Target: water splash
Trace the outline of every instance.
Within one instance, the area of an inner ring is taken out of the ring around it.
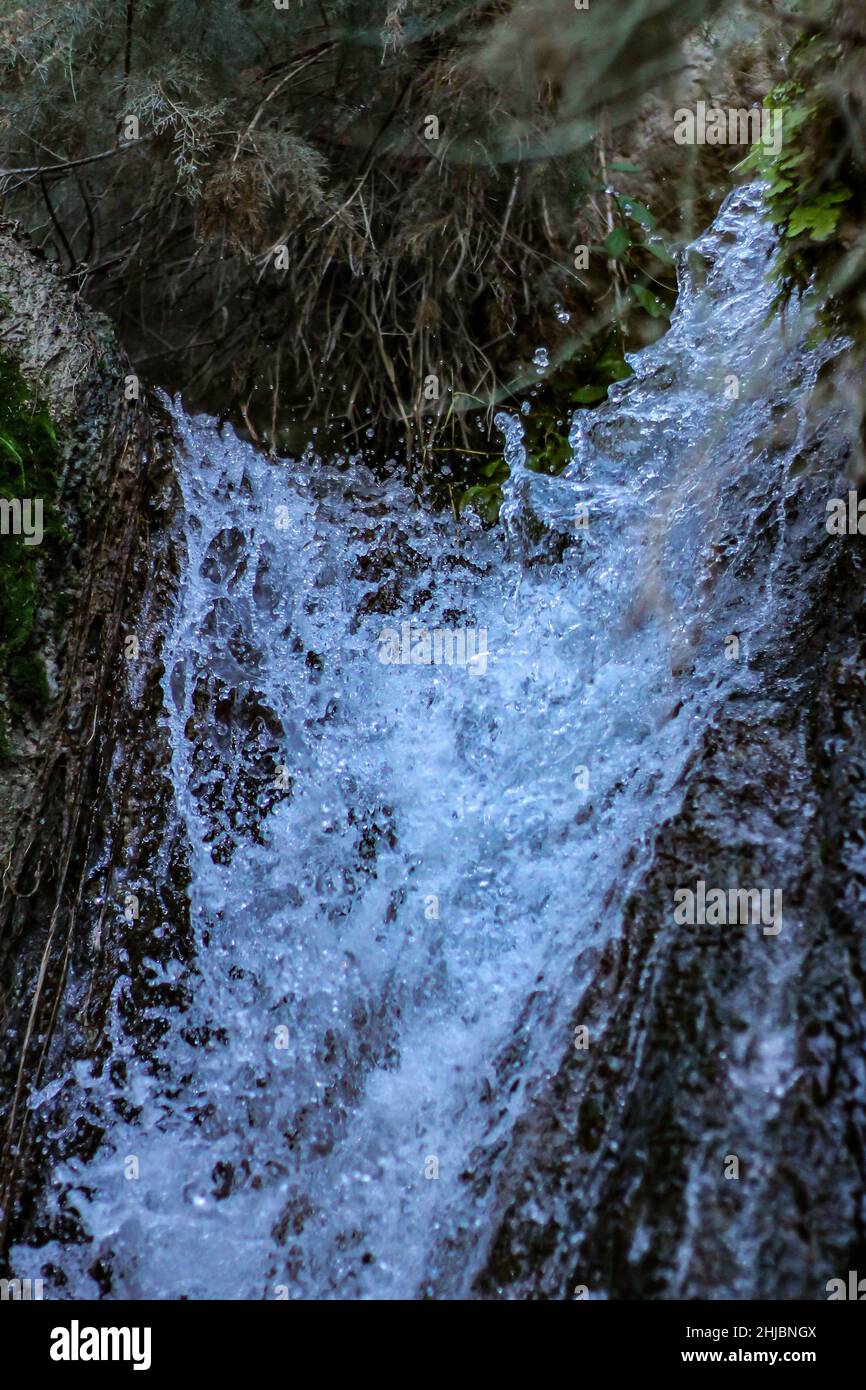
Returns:
[[[93,1259],[110,1268],[114,1295],[132,1297],[392,1297],[465,1287],[489,1230],[489,1211],[465,1178],[507,1135],[568,1044],[570,1013],[645,859],[653,828],[673,809],[684,763],[726,690],[754,677],[723,657],[726,634],[757,632],[772,602],[772,554],[760,605],[725,582],[725,563],[754,528],[757,506],[779,508],[770,550],[785,543],[779,479],[787,461],[757,446],[780,409],[796,412],[821,361],[803,346],[804,327],[768,323],[771,238],[754,188],[732,194],[711,230],[680,260],[680,297],[668,335],[630,360],[634,373],[599,410],[574,415],[571,465],[555,480],[527,469],[520,416],[500,415],[510,473],[498,532],[456,531],[451,519],[422,515],[400,481],[379,482],[362,464],[273,463],[207,419],[189,419],[175,403],[186,567],[165,647],[165,698],[178,817],[188,836],[197,969],[189,1008],[167,1013],[167,1029],[150,1058],[130,1050],[118,1015],[113,1046],[129,1064],[122,1084],[77,1068],[78,1108],[107,1127],[107,1139],[90,1163],[59,1163],[47,1203],[75,1204],[91,1244],[42,1249],[67,1275],[54,1296],[93,1296]],[[460,644],[484,633],[485,669],[454,659]],[[138,1180],[124,1176],[125,1157],[136,1157]]]

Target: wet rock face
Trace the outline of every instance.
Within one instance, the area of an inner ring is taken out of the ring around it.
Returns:
[[[497,1153],[495,1232],[471,1280],[475,1297],[825,1299],[827,1281],[861,1265],[866,1257],[866,942],[862,928],[866,867],[862,832],[866,757],[864,567],[856,536],[830,547],[824,540],[824,509],[835,472],[849,465],[843,450],[786,494],[789,542],[774,584],[776,610],[748,654],[754,688],[734,692],[708,727],[683,779],[682,805],[654,836],[649,865],[628,901],[620,938],[608,947],[574,1014],[574,1025],[588,1028],[589,1047],[569,1050],[514,1131],[507,1154]],[[702,879],[709,885],[775,884],[784,891],[784,922],[776,937],[756,925],[675,925],[673,893]],[[761,531],[725,576],[724,583],[751,587],[756,605],[767,573],[758,562]],[[483,1164],[473,1178],[480,1197],[492,1180]],[[768,505],[763,527],[775,524]]]
[[[32,634],[48,675],[51,699],[47,707],[3,704],[11,756],[0,766],[0,851],[8,853],[21,815],[45,760],[49,729],[63,707],[70,729],[84,721],[88,697],[82,688],[72,695],[71,685],[87,666],[94,677],[109,656],[111,628],[104,628],[105,607],[115,589],[110,569],[125,564],[123,510],[127,499],[117,475],[124,470],[130,479],[144,447],[147,429],[138,403],[124,401],[125,366],[107,320],[82,309],[72,289],[10,223],[0,223],[0,353],[14,368],[52,424],[56,439],[56,495],[44,501],[53,507],[62,534],[49,563],[42,559],[48,545],[33,547],[36,570],[36,609]],[[101,535],[105,545],[100,571],[89,571]]]
[[[105,320],[81,308],[74,293],[10,226],[0,224],[0,351],[15,363],[54,421],[58,450],[56,507],[67,536],[59,568],[42,587],[34,632],[51,678],[50,698],[44,711],[22,710],[9,727],[9,757],[0,769],[0,841],[5,869],[0,897],[0,1252],[37,1179],[41,1159],[40,1120],[27,1109],[30,1087],[38,1086],[60,1031],[66,1045],[96,1056],[104,1042],[95,1023],[113,981],[105,930],[84,936],[78,909],[94,859],[110,866],[131,805],[140,802],[134,839],[144,840],[158,806],[153,780],[159,763],[158,737],[143,749],[135,788],[118,783],[118,749],[125,738],[128,752],[153,710],[155,685],[135,668],[125,639],[132,633],[143,646],[154,614],[142,607],[147,534],[157,532],[172,503],[171,483],[164,466],[165,448],[141,405],[125,398],[128,369]],[[152,604],[165,599],[172,571],[164,555],[165,575]],[[86,985],[85,996],[68,987],[70,972]],[[63,1022],[78,1009],[74,1039]]]

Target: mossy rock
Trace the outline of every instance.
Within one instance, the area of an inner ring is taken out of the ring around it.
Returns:
[[[29,797],[42,743],[61,686],[68,673],[71,627],[78,617],[86,579],[86,553],[99,520],[93,508],[104,496],[105,451],[110,437],[131,417],[123,399],[123,363],[108,321],[83,309],[73,289],[11,224],[0,222],[0,627],[0,851],[11,843],[19,814]]]
[[[57,467],[59,453],[57,435],[49,414],[28,385],[14,357],[0,354],[0,589],[0,695],[16,713],[29,710],[41,714],[49,702],[49,682],[35,627],[37,612],[48,596],[46,591],[62,568],[62,549],[66,534],[55,505],[59,486]],[[0,738],[0,760],[8,761],[12,753],[7,738]]]

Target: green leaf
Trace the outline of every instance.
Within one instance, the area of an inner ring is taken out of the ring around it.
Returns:
[[[671,265],[675,264],[675,259],[670,252],[660,237],[656,236],[647,237],[644,244],[649,251],[659,260]]]
[[[783,126],[785,135],[789,135],[813,116],[815,112],[815,106],[788,106],[783,108]]]
[[[810,233],[810,238],[815,241],[825,241],[836,229],[841,212],[841,205],[851,197],[850,190],[843,185],[837,185],[823,193],[811,202],[801,204],[791,212],[785,234],[790,238],[796,237],[806,230]]]
[[[654,318],[668,317],[667,310],[658,298],[642,285],[633,282],[630,288],[639,305]]]
[[[622,208],[631,219],[650,230],[654,229],[656,225],[656,220],[649,210],[641,203],[628,197],[618,199]]]
[[[460,496],[458,508],[461,513],[467,506],[472,505],[488,524],[494,524],[498,519],[502,498],[501,488],[496,484],[490,484],[482,485],[476,484],[465,490]]]
[[[597,364],[597,370],[609,377],[611,381],[618,381],[625,380],[633,374],[633,370],[621,356],[613,354],[602,357]]]
[[[628,232],[623,227],[617,227],[612,230],[604,240],[602,246],[609,257],[615,259],[621,257],[631,244]]]
[[[19,466],[23,465],[23,459],[21,455],[11,439],[4,435],[0,434],[0,445],[13,460]]]
[[[575,404],[582,405],[588,405],[597,403],[606,397],[608,388],[599,386],[585,386],[578,389],[571,394],[571,399]]]
[[[482,471],[482,475],[487,478],[496,483],[500,483],[509,477],[510,473],[508,466],[502,458],[498,458],[485,465]]]
[[[820,210],[811,210],[807,207],[798,210],[793,214],[786,233],[787,237],[793,237],[808,229],[812,241],[823,241],[828,239],[836,229],[839,217],[839,210],[831,208]]]
[[[778,161],[778,166],[780,170],[789,171],[802,162],[807,158],[809,151],[805,150],[795,150],[780,157]]]
[[[834,204],[840,204],[849,200],[852,195],[851,190],[846,185],[836,184],[820,197],[819,201]]]
[[[614,162],[609,166],[611,171],[630,173],[637,173],[641,171],[638,166],[632,163],[622,162]]]

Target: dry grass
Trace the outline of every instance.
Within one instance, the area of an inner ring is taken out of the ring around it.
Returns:
[[[300,0],[290,14],[255,15],[224,0],[217,7],[238,33],[213,36],[214,52],[194,64],[191,0],[162,5],[136,0],[131,33],[102,16],[105,34],[91,32],[105,5],[81,4],[81,32],[52,36],[55,50],[66,44],[95,122],[50,112],[51,140],[35,112],[15,165],[31,167],[36,142],[55,151],[48,166],[115,149],[115,157],[5,181],[8,200],[90,296],[113,316],[143,375],[185,387],[189,400],[246,419],[259,438],[298,446],[298,428],[327,422],[330,442],[352,448],[372,425],[381,445],[405,445],[411,453],[478,448],[475,418],[522,388],[539,342],[573,358],[622,316],[627,277],[618,262],[596,253],[586,273],[574,268],[575,244],[599,245],[613,225],[609,167],[625,141],[640,145],[645,94],[683,80],[683,40],[720,10],[719,0],[595,0],[587,12],[563,0],[498,0],[449,4],[418,0],[345,0],[332,16],[312,0]],[[31,14],[20,53],[6,70],[7,123],[43,68]],[[126,148],[118,138],[122,115],[138,114],[142,139]],[[558,301],[572,312],[568,333],[558,330],[552,310]],[[642,148],[642,173],[652,164],[653,149]],[[670,189],[670,223],[682,202]],[[430,116],[439,121],[438,139],[428,139]]]

